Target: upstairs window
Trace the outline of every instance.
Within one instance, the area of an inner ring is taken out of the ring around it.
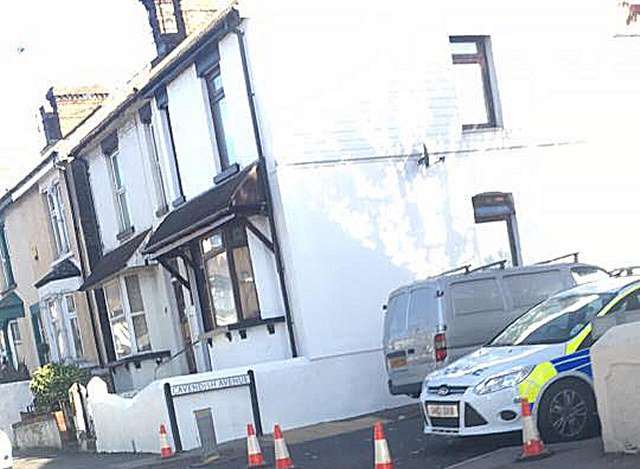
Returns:
[[[145,133],[150,153],[152,176],[155,188],[156,197],[157,213],[160,214],[167,212],[167,199],[165,191],[161,166],[154,128],[153,122],[150,121],[144,125]]]
[[[117,149],[107,155],[110,176],[118,218],[120,233],[131,231],[132,225],[128,208],[127,201],[126,190],[122,179],[122,175],[119,162],[119,153]]]
[[[59,183],[55,182],[45,193],[49,215],[50,224],[52,231],[56,255],[59,257],[69,252],[70,248],[68,232],[64,215],[64,210]]]
[[[233,224],[215,232],[201,242],[205,271],[214,319],[217,326],[225,326],[245,320],[260,319],[260,314],[257,294],[245,226]]]
[[[229,110],[228,108],[219,67],[216,67],[204,76],[207,88],[217,148],[221,166],[223,170],[236,163],[236,155],[230,133],[227,127],[229,124]]]
[[[463,130],[483,129],[499,127],[496,111],[497,104],[495,83],[492,78],[492,64],[490,59],[489,36],[450,36],[450,44],[452,53],[453,69],[456,92],[458,99],[458,108]]]
[[[6,234],[5,227],[0,224],[0,265],[2,272],[2,291],[5,291],[15,286],[15,282],[11,264],[8,244]]]

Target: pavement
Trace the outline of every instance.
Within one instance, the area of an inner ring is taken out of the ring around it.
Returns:
[[[519,443],[520,438],[517,434],[508,436],[475,438],[454,438],[428,437],[421,433],[422,418],[417,404],[405,407],[376,413],[351,419],[326,423],[289,431],[285,430],[285,437],[292,457],[296,465],[305,469],[360,469],[373,467],[373,424],[380,420],[384,422],[386,434],[396,467],[400,469],[443,469],[451,465],[502,447]],[[195,453],[188,453],[177,459],[163,461],[154,455],[100,455],[63,453],[58,455],[22,455],[16,458],[15,469],[180,469],[189,468],[200,457]],[[219,469],[246,469],[246,441],[244,439],[220,445],[221,460],[203,467]],[[273,441],[269,435],[260,439],[265,458],[272,465],[274,460]]]
[[[503,469],[517,467],[524,469],[566,469],[572,467],[583,469],[601,469],[605,468],[628,469],[640,467],[640,455],[629,455],[623,454],[605,455],[600,437],[576,442],[546,446],[551,450],[551,455],[543,459],[521,462],[516,462],[521,452],[521,447],[503,448],[458,464],[452,465],[447,469]]]

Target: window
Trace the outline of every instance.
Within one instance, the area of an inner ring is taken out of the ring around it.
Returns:
[[[165,192],[161,167],[153,122],[150,121],[144,124],[144,130],[150,153],[151,167],[156,196],[156,208],[158,214],[165,212],[167,209],[167,203],[166,192]]]
[[[608,278],[610,275],[605,271],[597,267],[585,266],[578,267],[572,267],[571,272],[573,278],[577,285],[580,285],[591,282]]]
[[[211,110],[218,153],[222,168],[225,169],[236,162],[235,152],[230,134],[225,127],[229,122],[229,114],[219,67],[215,69],[205,77]]]
[[[130,219],[126,196],[126,191],[123,182],[119,162],[119,154],[117,149],[108,155],[107,155],[112,185],[118,215],[119,225],[121,233],[130,230],[132,225]]]
[[[532,306],[547,298],[555,293],[571,286],[566,282],[565,278],[559,270],[548,271],[524,274],[508,275],[504,277],[504,285],[511,294],[515,307],[523,307]]]
[[[18,324],[19,323],[15,320],[12,321],[8,323],[11,331],[11,334],[14,344],[19,344],[22,342],[20,330]]]
[[[55,250],[58,257],[63,255],[69,252],[69,239],[64,213],[59,183],[55,183],[46,191],[45,196],[47,203],[49,213],[50,223],[54,240]]]
[[[59,298],[51,298],[46,303],[50,323],[52,340],[51,343],[53,350],[53,358],[58,361],[63,361],[67,358],[71,357],[69,346],[69,342],[62,304]]]
[[[6,233],[4,226],[0,225],[0,261],[2,273],[2,290],[5,291],[15,285],[15,282],[12,270]]]
[[[493,128],[498,126],[496,111],[495,87],[492,82],[489,40],[489,36],[451,36],[450,41],[452,54],[454,78],[458,100],[459,109],[463,130],[469,130],[483,128]]]
[[[178,25],[177,25],[175,8],[173,0],[156,0],[156,13],[159,29],[164,34],[178,33]]]
[[[138,277],[134,275],[129,275],[108,284],[104,289],[106,297],[113,338],[117,357],[122,358],[137,353],[148,351],[152,349],[146,320],[143,300]],[[121,294],[126,291],[126,302]]]
[[[503,300],[499,290],[498,284],[495,279],[481,279],[470,281],[452,284],[451,289],[453,308],[457,315],[462,315],[493,311],[502,311],[504,308]]]
[[[223,326],[236,323],[243,320],[259,319],[260,315],[258,300],[245,227],[241,225],[231,225],[213,233],[201,242],[210,300],[216,326]]]
[[[67,312],[67,316],[69,321],[72,343],[75,350],[75,358],[81,359],[84,355],[84,350],[77,314],[75,300],[72,294],[64,296]]]
[[[144,308],[143,300],[138,277],[134,275],[125,277],[125,282],[134,334],[138,352],[148,351],[151,350],[151,346]]]

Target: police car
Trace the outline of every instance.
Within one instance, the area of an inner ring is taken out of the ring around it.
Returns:
[[[526,397],[531,405],[544,441],[567,441],[586,437],[596,431],[599,425],[592,382],[592,373],[589,350],[594,341],[592,321],[597,317],[640,310],[640,280],[637,276],[605,279],[576,287],[557,294],[538,304],[514,321],[485,346],[442,369],[428,375],[423,384],[420,400],[425,422],[424,433],[463,436],[489,434],[521,430],[522,426],[519,415],[520,397]]]

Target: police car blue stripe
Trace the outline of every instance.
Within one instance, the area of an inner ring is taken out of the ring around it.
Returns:
[[[551,360],[551,363],[555,365],[555,364],[573,360],[584,356],[588,356],[589,354],[589,349],[587,349],[572,354],[556,358]]]
[[[590,363],[587,365],[585,365],[576,369],[576,371],[581,372],[586,374],[591,378],[593,377],[593,373],[591,364]]]
[[[578,357],[577,359],[565,362],[554,364],[554,366],[557,372],[563,372],[575,369],[585,365],[590,365],[590,356],[585,357]]]

